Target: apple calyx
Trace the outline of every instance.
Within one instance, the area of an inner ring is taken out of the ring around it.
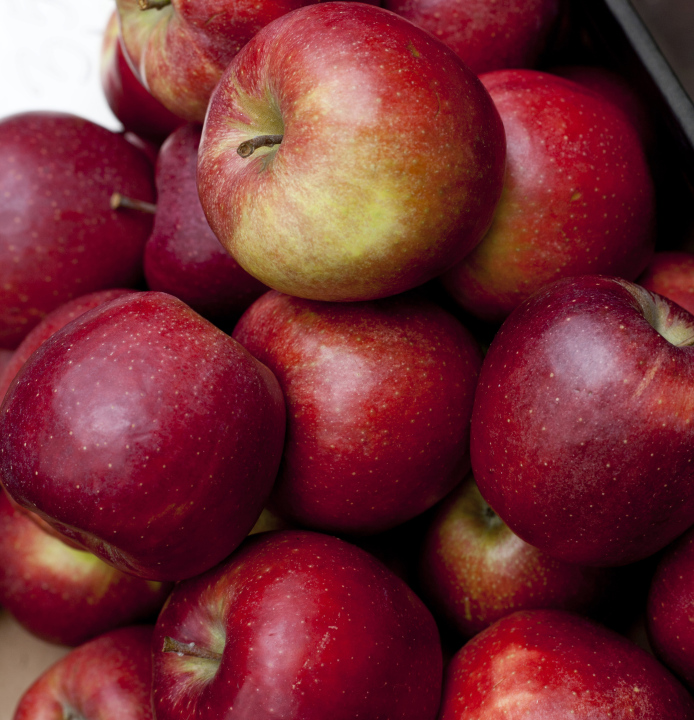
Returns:
[[[111,195],[110,202],[110,207],[114,210],[121,208],[132,209],[151,214],[155,214],[157,209],[156,205],[152,203],[128,197],[116,192]]]
[[[694,345],[694,319],[685,311],[678,312],[674,309],[672,304],[660,296],[634,284],[619,283],[626,287],[638,303],[646,320],[663,338],[676,347],[688,347]]]
[[[138,0],[138,3],[141,10],[146,10],[153,9],[160,10],[167,6],[171,4],[171,0]]]
[[[260,135],[242,143],[238,146],[237,151],[240,156],[244,158],[248,157],[254,153],[257,148],[264,147],[273,147],[273,146],[281,143],[283,139],[283,135]]]
[[[165,652],[173,652],[181,656],[186,656],[212,660],[220,662],[222,658],[222,654],[197,645],[193,642],[183,643],[169,636],[165,636],[162,651]]]

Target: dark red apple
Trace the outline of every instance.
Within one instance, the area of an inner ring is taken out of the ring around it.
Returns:
[[[29,512],[14,506],[5,492],[0,492],[0,604],[24,627],[36,636],[53,643],[76,646],[115,628],[154,619],[172,588],[171,584],[154,582],[128,575],[115,569],[87,551],[73,548],[41,529],[32,519]]]
[[[690,529],[665,550],[658,564],[650,586],[647,611],[647,626],[648,638],[656,656],[689,686],[690,690],[694,689],[694,589],[694,529]]]
[[[153,704],[157,720],[257,720],[264,717],[280,720],[355,720],[434,720],[439,706],[442,672],[441,646],[433,617],[408,586],[367,553],[339,539],[311,532],[281,531],[252,536],[219,567],[177,585],[157,620],[153,643]]]
[[[550,43],[566,4],[563,0],[442,0],[384,0],[383,6],[399,14],[428,31],[449,47],[477,74],[507,68],[534,68]]]
[[[482,496],[518,536],[550,555],[571,562],[595,565],[625,565],[657,552],[694,523],[694,346],[694,317],[670,301],[623,279],[582,275],[556,282],[535,294],[512,313],[493,340],[484,361],[476,393],[471,432],[471,463]]]
[[[104,32],[100,61],[100,79],[104,95],[111,110],[127,131],[158,144],[164,141],[168,135],[186,121],[173,114],[151,95],[136,76],[128,63],[123,51],[117,14],[115,10],[110,17]]]
[[[152,668],[150,647],[152,634],[152,626],[131,626],[110,632],[88,642],[73,650],[44,672],[23,695],[14,713],[13,720],[154,720],[150,697]]]
[[[429,605],[464,637],[471,637],[501,618],[517,610],[555,608],[586,614],[599,610],[605,601],[608,591],[614,591],[613,570],[587,567],[556,560],[518,538],[483,499],[471,474],[442,503],[427,529],[420,553],[420,585],[422,595]]]
[[[116,0],[124,46],[129,61],[146,88],[169,110],[187,121],[200,122],[204,120],[209,96],[225,68],[241,47],[263,27],[275,18],[315,0],[183,0]]]
[[[152,217],[134,210],[110,208],[110,198],[115,191],[150,202],[154,200],[153,168],[145,155],[120,135],[84,119],[69,114],[33,112],[10,116],[0,121],[0,242],[0,347],[14,348],[47,313],[74,297],[101,289],[132,286],[141,280],[143,247],[152,229]]]
[[[278,18],[254,36],[227,67],[211,99],[199,152],[198,185],[202,204],[213,231],[241,266],[271,288],[296,296],[329,301],[358,301],[393,295],[425,283],[462,259],[480,240],[490,224],[503,182],[505,151],[503,128],[494,104],[476,76],[451,51],[426,32],[392,12],[359,2],[327,2],[308,6]]]
[[[216,323],[231,327],[244,310],[268,288],[244,271],[222,246],[207,223],[198,195],[196,179],[197,157],[202,126],[190,124],[174,132],[161,147],[156,164],[157,208],[153,231],[145,247],[144,262],[145,276],[150,289],[167,292],[181,299],[202,315]]]
[[[226,557],[250,531],[265,504],[278,470],[284,436],[285,410],[281,390],[274,376],[238,343],[172,296],[156,292],[130,293],[84,313],[49,338],[24,365],[7,392],[0,413],[0,471],[4,486],[16,502],[38,514],[56,529],[120,570],[153,580],[175,580],[198,574]]]
[[[465,327],[450,314],[417,293],[361,303],[323,303],[295,298],[271,290],[253,304],[238,323],[232,335],[277,376],[287,403],[287,435],[282,463],[269,505],[277,514],[303,526],[339,533],[368,534],[382,531],[408,520],[430,507],[460,482],[469,468],[469,422],[481,358],[480,348]]]
[[[481,77],[502,117],[507,137],[507,168],[503,195],[495,213],[493,224],[481,243],[444,277],[444,284],[454,299],[470,313],[489,321],[500,322],[521,302],[544,285],[563,277],[585,274],[607,274],[633,280],[643,271],[653,254],[655,239],[655,189],[639,133],[625,114],[610,101],[572,81],[534,70],[509,70],[485,74]]]
[[[496,718],[507,720],[569,720],[691,720],[694,716],[694,701],[685,689],[656,659],[627,639],[585,618],[560,610],[519,611],[500,620],[467,643],[452,660],[447,670],[439,720],[478,720]]]
[[[690,253],[681,251],[663,251],[655,253],[650,263],[636,281],[645,288],[670,299],[688,311],[694,314],[694,255]]]

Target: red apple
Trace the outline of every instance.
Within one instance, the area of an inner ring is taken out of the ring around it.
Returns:
[[[681,251],[662,251],[655,253],[651,261],[642,274],[638,277],[638,283],[648,290],[659,294],[673,301],[691,313],[694,313],[694,255],[690,253]]]
[[[145,276],[150,289],[167,292],[181,299],[202,315],[218,324],[231,325],[251,303],[269,289],[244,271],[222,246],[208,225],[199,200],[196,179],[197,156],[202,126],[189,124],[174,132],[161,147],[156,166],[157,206],[153,231],[145,246],[144,263]]]
[[[690,529],[665,550],[659,562],[652,580],[648,597],[647,618],[648,639],[657,657],[688,685],[690,689],[694,689],[694,614],[694,529]]]
[[[110,17],[104,32],[100,61],[100,79],[104,95],[111,110],[124,127],[136,135],[159,144],[165,140],[168,135],[186,121],[172,113],[153,97],[136,76],[128,63],[123,51],[117,14],[115,10]]]
[[[483,497],[518,536],[552,556],[574,563],[597,565],[624,565],[657,552],[694,523],[694,425],[690,422],[694,400],[694,318],[677,305],[624,279],[585,276],[556,282],[535,294],[512,313],[492,342],[481,369],[472,418],[471,453],[473,471]]]
[[[420,552],[420,583],[423,596],[433,608],[464,637],[471,637],[501,618],[517,610],[552,608],[587,614],[599,610],[604,603],[608,591],[614,591],[612,580],[615,571],[567,563],[554,559],[518,538],[484,500],[471,474],[442,503],[427,530]]]
[[[23,695],[15,711],[13,720],[110,720],[154,720],[150,699],[151,685],[151,656],[150,649],[152,630],[151,626],[131,626],[110,632],[88,642],[73,650],[44,672]]]
[[[368,534],[383,531],[407,520],[429,508],[459,483],[469,468],[469,423],[482,352],[470,333],[453,316],[416,293],[362,303],[328,303],[299,299],[271,290],[250,306],[235,328],[233,336],[272,371],[280,382],[287,405],[287,435],[282,463],[269,505],[280,516],[304,526],[336,533]]]
[[[566,3],[561,0],[455,0],[384,0],[383,6],[399,14],[428,31],[449,47],[477,74],[505,68],[533,68],[550,43],[552,35],[556,29]]]
[[[110,208],[110,198],[115,191],[151,202],[154,198],[153,168],[146,156],[120,135],[79,117],[61,113],[31,112],[0,119],[0,214],[4,219],[0,227],[0,347],[14,348],[47,313],[74,297],[101,289],[132,286],[141,280],[143,249],[152,227],[151,216],[131,210]]]
[[[616,275],[633,281],[645,268],[652,255],[655,241],[655,196],[653,182],[639,134],[626,115],[611,102],[573,82],[545,73],[529,70],[509,70],[485,74],[481,77],[502,117],[507,136],[508,158],[504,191],[491,228],[479,245],[459,264],[444,276],[444,284],[453,297],[469,312],[489,321],[501,322],[511,310],[545,284],[564,277],[586,274]]]
[[[229,64],[211,99],[199,153],[198,180],[200,199],[213,231],[242,267],[270,287],[294,296],[333,301],[367,300],[399,293],[428,281],[461,259],[477,244],[488,227],[502,187],[505,150],[503,128],[494,105],[476,76],[448,49],[429,34],[389,11],[359,2],[327,2],[298,9],[263,28]]]
[[[33,634],[50,642],[72,646],[77,646],[107,631],[155,617],[172,588],[170,584],[153,582],[122,573],[87,551],[73,548],[41,529],[32,519],[29,512],[12,505],[6,493],[0,491],[0,603],[23,626]]]
[[[152,580],[175,580],[198,574],[226,557],[250,531],[267,499],[280,462],[286,413],[280,387],[271,372],[248,354],[238,343],[175,298],[162,292],[131,293],[88,311],[51,336],[28,360],[9,388],[0,412],[0,471],[5,487],[16,502],[42,516],[49,524],[118,569]]]
[[[144,85],[166,108],[187,121],[200,122],[204,120],[209,97],[222,72],[241,47],[263,27],[275,18],[316,0],[196,0],[116,0],[124,48],[133,68]]]
[[[157,620],[153,643],[153,704],[157,720],[256,720],[263,717],[281,720],[355,720],[434,720],[439,706],[442,671],[441,649],[436,624],[426,607],[401,580],[363,550],[335,538],[310,532],[282,531],[255,535],[219,567],[177,585]]]
[[[694,701],[684,688],[657,660],[630,641],[587,619],[559,610],[519,611],[500,620],[474,638],[461,649],[448,666],[439,720],[480,720],[490,718],[548,720],[568,719],[575,720],[691,720],[694,716]]]

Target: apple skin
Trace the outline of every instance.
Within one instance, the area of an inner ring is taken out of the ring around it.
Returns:
[[[0,403],[14,378],[28,358],[37,349],[53,334],[69,322],[90,309],[111,300],[133,291],[129,289],[113,289],[97,291],[68,301],[45,316],[27,335],[22,341],[15,351],[11,351],[11,355],[4,367],[0,367]]]
[[[32,513],[14,506],[5,492],[0,492],[0,604],[29,632],[49,642],[71,646],[76,646],[115,628],[155,618],[174,585],[148,581],[120,572],[88,552],[70,547],[55,537],[44,532],[31,518]]]
[[[302,526],[340,534],[371,534],[392,528],[429,508],[460,482],[469,468],[469,423],[481,359],[480,347],[464,326],[451,315],[416,292],[363,303],[321,303],[269,291],[244,312],[232,335],[275,374],[283,391],[287,407],[287,434],[282,464],[268,505],[277,515]]]
[[[553,608],[572,611],[585,615],[599,610],[606,598],[608,590],[613,590],[612,581],[615,571],[611,569],[587,567],[555,560],[517,537],[483,499],[472,476],[470,475],[441,503],[425,534],[419,555],[420,567],[419,573],[421,593],[430,608],[451,625],[464,637],[471,637],[501,618],[517,610]]]
[[[563,65],[550,68],[549,72],[577,83],[603,97],[618,106],[626,115],[639,133],[646,151],[649,156],[656,150],[656,132],[652,116],[642,95],[630,81],[623,75],[615,71],[602,66],[586,65]]]
[[[637,282],[649,291],[657,293],[675,302],[689,312],[694,314],[694,254],[682,251],[661,251],[655,253],[646,269],[639,277]]]
[[[465,310],[487,321],[500,322],[521,302],[547,283],[566,277],[587,274],[615,275],[633,281],[643,271],[653,254],[655,241],[655,195],[654,184],[639,133],[621,109],[594,92],[572,81],[534,70],[504,70],[481,76],[502,117],[507,137],[507,168],[504,190],[489,231],[475,249],[443,278],[446,289]]]
[[[439,706],[443,661],[438,632],[430,612],[408,586],[367,553],[337,538],[312,532],[291,530],[265,533],[249,538],[230,558],[213,570],[176,585],[157,621],[153,641],[153,704],[157,720],[253,720],[272,717],[278,720],[351,720],[363,717],[372,720],[434,720]],[[183,649],[181,654],[163,651],[166,637],[222,655],[220,660],[196,658]]]
[[[646,611],[648,639],[655,655],[687,685],[690,690],[694,690],[694,632],[692,620],[694,613],[694,529],[690,529],[674,542],[666,548],[656,568],[649,591]]]
[[[44,112],[27,112],[0,119],[0,213],[5,219],[0,228],[0,347],[14,349],[28,332],[49,312],[74,297],[102,289],[117,287],[132,287],[141,280],[144,245],[152,229],[152,218],[144,213],[124,209],[112,210],[109,203],[114,191],[150,202],[154,201],[153,168],[146,156],[120,135],[74,115]]]
[[[5,488],[18,504],[38,514],[52,526],[116,568],[147,579],[168,581],[196,575],[226,557],[250,531],[267,500],[279,465],[284,437],[285,411],[281,390],[274,376],[235,341],[171,295],[145,291],[118,298],[86,312],[50,337],[30,358],[11,384],[0,410],[0,470]]]
[[[224,69],[245,43],[263,27],[276,18],[315,0],[276,0],[260,2],[253,0],[173,0],[164,7],[143,10],[139,0],[116,0],[125,54],[139,79],[154,97],[173,113],[189,122],[203,122],[209,98]]]
[[[428,281],[459,261],[477,244],[489,226],[503,183],[505,144],[503,128],[494,104],[476,76],[447,48],[430,35],[388,10],[356,2],[325,2],[289,13],[262,29],[230,63],[211,98],[199,152],[198,181],[201,202],[214,233],[242,267],[270,287],[290,295],[329,302],[367,300],[399,293]],[[282,144],[257,149],[249,158],[238,155],[239,144],[267,134],[283,134]]]
[[[679,306],[626,280],[595,275],[560,280],[540,291],[514,311],[496,335],[483,362],[475,398],[471,429],[471,462],[480,492],[514,533],[553,557],[574,563],[605,566],[632,563],[663,548],[694,523],[694,425],[691,421],[694,408],[694,318]]]
[[[518,611],[500,620],[467,643],[452,660],[447,669],[439,720],[480,720],[489,718],[551,720],[570,717],[574,720],[595,720],[604,718],[644,720],[689,720],[694,717],[694,701],[684,688],[656,659],[627,639],[585,618],[560,610]]]
[[[161,147],[156,164],[157,210],[152,233],[145,246],[144,271],[149,288],[174,295],[216,324],[233,324],[245,309],[268,288],[244,271],[221,245],[207,223],[198,195],[196,179],[197,153],[202,129],[200,125],[189,124],[172,133]]]
[[[552,36],[558,25],[566,3],[562,0],[504,0],[500,2],[490,2],[482,0],[384,0],[383,7],[395,12],[431,33],[450,48],[477,74],[508,68],[534,68],[550,43]]]
[[[150,696],[151,690],[151,647],[152,627],[141,625],[118,629],[102,635],[74,649],[45,671],[21,697],[12,720],[62,720],[66,718],[78,718],[82,720],[153,720]]]
[[[117,12],[113,11],[104,31],[100,59],[100,76],[101,86],[110,109],[126,130],[159,145],[178,127],[185,123],[183,119],[172,113],[154,98],[135,75],[126,58],[122,46]]]

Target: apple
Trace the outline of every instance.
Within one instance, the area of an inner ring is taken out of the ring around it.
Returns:
[[[4,219],[0,227],[0,346],[12,350],[47,313],[74,297],[102,289],[134,286],[142,279],[142,255],[152,227],[152,217],[132,210],[110,208],[110,198],[115,191],[150,202],[154,200],[153,168],[146,156],[120,135],[89,121],[70,114],[43,112],[27,112],[0,119],[0,214]]]
[[[152,95],[174,114],[190,122],[204,121],[209,96],[226,66],[245,43],[273,19],[316,0],[196,0],[116,0],[125,54],[137,76]]]
[[[464,637],[471,637],[501,618],[517,610],[553,608],[573,611],[582,614],[592,614],[602,609],[609,593],[615,593],[615,570],[586,567],[557,560],[526,543],[514,534],[481,496],[471,473],[465,480],[441,503],[425,534],[419,555],[421,593],[430,608],[451,625]]]
[[[284,399],[275,377],[234,340],[171,295],[151,291],[129,294],[89,310],[51,336],[28,360],[13,381],[0,408],[0,473],[5,488],[17,503],[43,517],[53,527],[119,570],[152,580],[179,580],[199,573],[221,561],[241,542],[258,518],[270,492],[280,462],[285,426]]]
[[[87,551],[73,548],[43,530],[32,520],[30,512],[14,506],[5,492],[0,492],[0,604],[29,632],[49,642],[71,646],[76,646],[115,628],[155,618],[172,588],[172,584],[152,582],[120,572]]]
[[[44,672],[22,696],[15,711],[13,720],[154,720],[150,698],[151,686],[151,648],[152,626],[129,626],[102,635],[71,651]]]
[[[268,291],[243,314],[232,335],[277,376],[287,404],[287,433],[282,464],[268,505],[276,514],[300,526],[342,534],[371,534],[394,527],[431,507],[461,481],[469,467],[469,423],[481,359],[480,347],[469,332],[454,317],[416,292],[378,300],[350,303],[323,303]]]
[[[685,689],[656,659],[627,639],[585,618],[560,610],[519,611],[501,619],[463,646],[448,666],[439,720],[480,720],[484,718],[502,718],[506,720],[564,718],[579,720],[613,719],[618,720],[689,720],[694,717],[694,701]]]
[[[636,281],[646,289],[668,298],[690,312],[694,314],[694,254],[682,251],[661,251],[655,253],[650,263]]]
[[[646,613],[648,638],[656,656],[679,677],[686,683],[690,690],[694,689],[694,631],[692,619],[694,615],[694,529],[690,529],[674,542],[666,548],[657,566],[650,586]]]
[[[383,6],[395,12],[431,33],[450,48],[477,74],[508,68],[531,68],[537,65],[541,56],[551,43],[566,5],[563,0],[498,0],[491,2],[484,0],[458,0],[451,2],[444,0],[384,0]]]
[[[434,618],[408,586],[367,553],[337,538],[312,532],[287,530],[254,535],[218,567],[176,585],[157,621],[153,641],[153,706],[157,720],[255,719],[272,717],[283,720],[352,720],[363,717],[372,720],[435,720],[439,704],[442,674],[441,646]]]
[[[463,258],[477,244],[488,227],[502,188],[505,156],[504,131],[494,104],[477,77],[442,43],[392,12],[359,2],[328,2],[301,8],[268,24],[233,58],[212,95],[199,151],[198,182],[201,203],[214,233],[242,267],[274,290],[309,299],[332,301],[368,300],[399,293],[428,281]]]
[[[519,306],[502,326],[492,342],[481,369],[471,424],[471,460],[481,495],[518,536],[553,557],[574,563],[609,566],[631,563],[659,551],[694,523],[694,425],[690,422],[694,400],[694,318],[676,304],[623,279],[600,276],[581,276],[552,283]]]
[[[149,288],[175,295],[205,317],[219,325],[232,325],[246,308],[268,288],[244,271],[221,245],[207,223],[198,195],[196,179],[197,155],[201,132],[201,125],[189,124],[172,133],[161,147],[156,164],[157,207],[153,230],[145,246],[144,259],[144,271]]]
[[[104,31],[100,59],[100,76],[101,86],[110,109],[126,129],[138,136],[159,144],[165,140],[167,136],[186,121],[172,113],[153,97],[136,76],[128,63],[123,51],[117,14],[115,10],[111,15]]]
[[[643,270],[653,254],[655,241],[655,196],[654,185],[639,133],[620,108],[604,98],[578,84],[550,74],[531,70],[507,70],[484,74],[481,78],[501,115],[506,130],[508,159],[504,190],[491,227],[480,244],[455,267],[444,275],[444,284],[451,295],[465,310],[486,320],[499,323],[522,301],[546,284],[560,278],[585,274],[617,275],[633,281]]]

